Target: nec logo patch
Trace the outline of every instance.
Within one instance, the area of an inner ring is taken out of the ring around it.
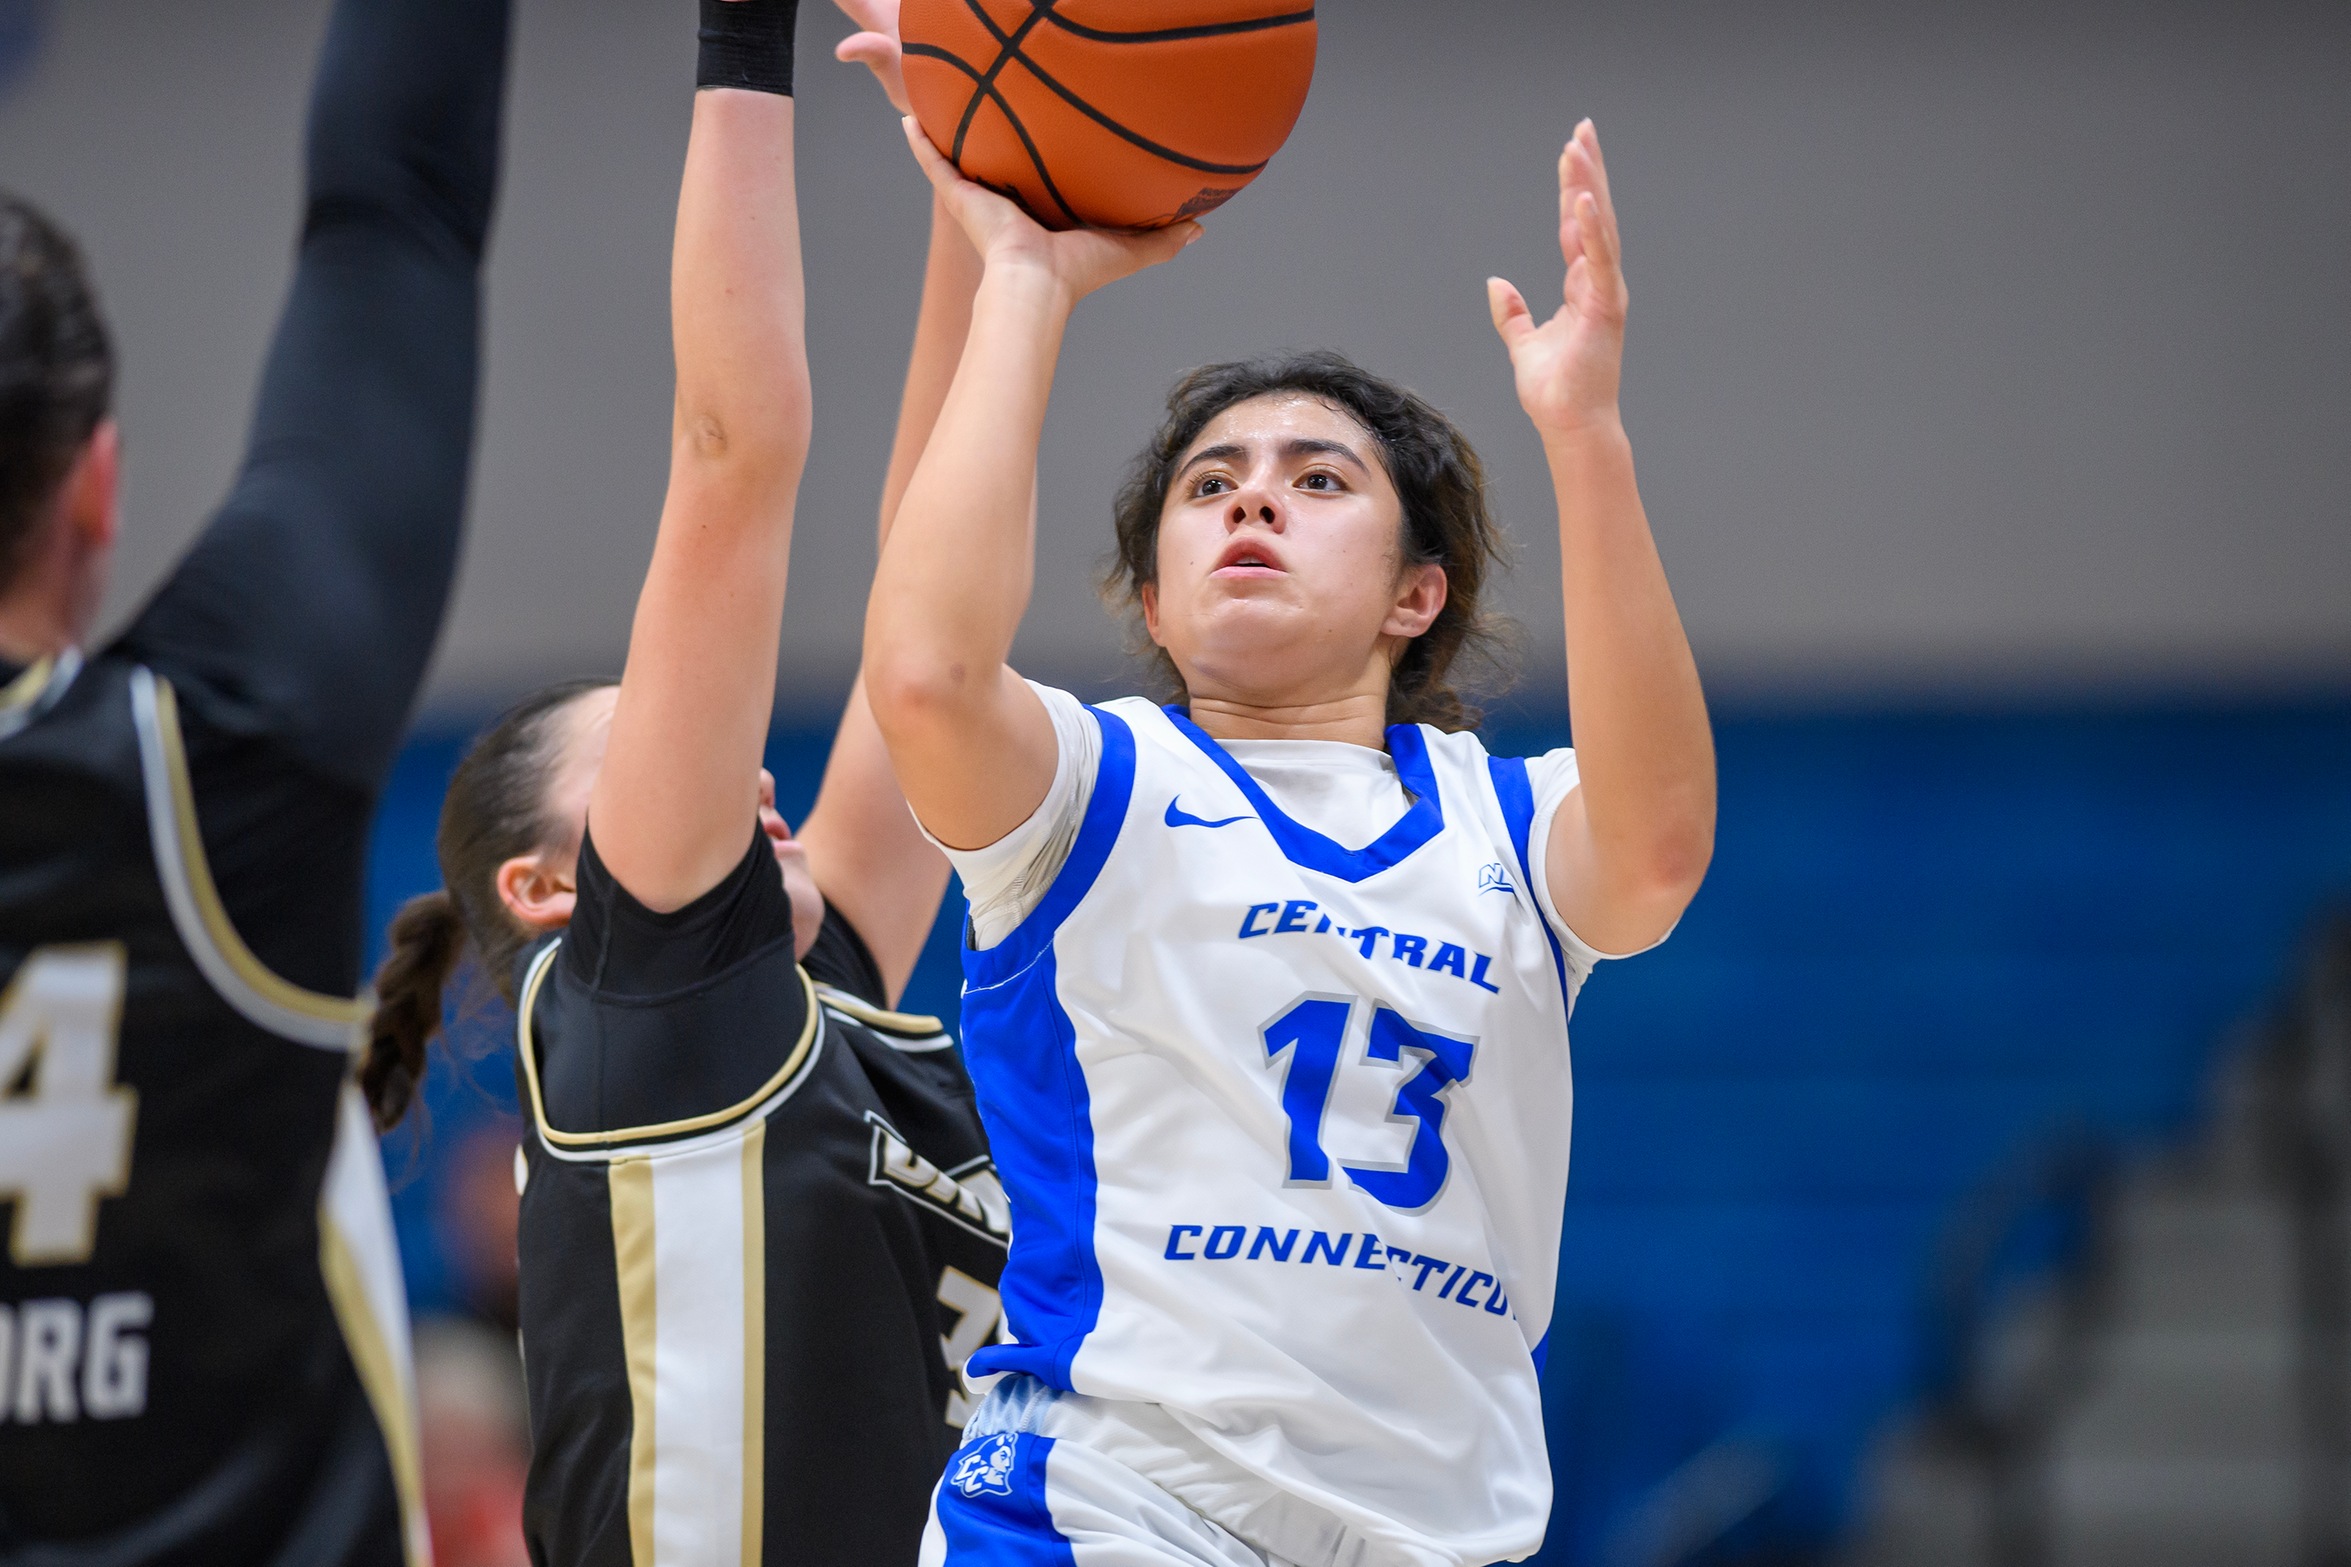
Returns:
[[[1000,1433],[983,1439],[956,1457],[948,1483],[964,1497],[974,1498],[990,1494],[1008,1496],[1012,1493],[1011,1477],[1016,1455],[1016,1436],[1012,1433]]]
[[[1505,866],[1499,862],[1486,864],[1479,872],[1478,889],[1480,894],[1493,891],[1512,893],[1515,889],[1507,874]]]

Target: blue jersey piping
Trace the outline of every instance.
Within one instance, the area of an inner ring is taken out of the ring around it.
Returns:
[[[1054,939],[1060,926],[1091,890],[1119,838],[1132,800],[1136,747],[1131,729],[1116,715],[1089,708],[1102,734],[1101,764],[1071,853],[1038,907],[1003,941],[983,951],[963,950],[966,981],[962,1024],[966,1057],[998,1170],[1013,1204],[1014,1238],[1000,1289],[1016,1342],[982,1349],[968,1363],[974,1377],[1019,1370],[1067,1391],[1074,1356],[1099,1319],[1105,1286],[1093,1244],[1098,1188],[1089,1089],[1077,1056],[1075,1026],[1059,999]]]
[[[1220,768],[1250,803],[1281,850],[1293,864],[1351,883],[1360,883],[1396,865],[1439,836],[1444,830],[1445,816],[1434,770],[1428,757],[1425,739],[1417,725],[1394,725],[1386,730],[1387,747],[1400,781],[1414,798],[1410,807],[1382,836],[1359,851],[1350,849],[1287,816],[1248,772],[1213,738],[1196,726],[1181,709],[1171,706],[1163,709],[1174,726]]]
[[[1521,872],[1522,888],[1548,943],[1560,986],[1564,1009],[1573,1012],[1565,953],[1542,910],[1530,857],[1531,830],[1535,803],[1526,759],[1488,757],[1489,772]],[[1531,1351],[1531,1357],[1539,1378],[1548,1360],[1549,1324]]]
[[[1502,811],[1522,877],[1522,888],[1548,943],[1560,985],[1564,1009],[1572,1015],[1573,1001],[1564,951],[1542,910],[1529,856],[1534,803],[1527,761],[1523,758],[1488,757],[1488,766],[1498,803]]]

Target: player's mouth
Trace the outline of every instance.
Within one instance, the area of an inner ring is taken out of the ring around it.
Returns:
[[[1219,557],[1211,575],[1214,579],[1235,580],[1266,579],[1286,574],[1286,568],[1275,550],[1263,540],[1252,538],[1238,538],[1229,543]]]

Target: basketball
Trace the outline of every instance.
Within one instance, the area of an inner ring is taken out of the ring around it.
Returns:
[[[1010,197],[1046,227],[1154,228],[1211,212],[1252,182],[1286,140],[1304,104],[1316,61],[1317,23],[1309,0],[931,0],[905,0],[900,13],[906,86],[916,117],[928,136],[969,178]]]

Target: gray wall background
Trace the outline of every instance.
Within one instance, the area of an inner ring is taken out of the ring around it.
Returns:
[[[2338,4],[1739,4],[1726,0],[1327,0],[1316,90],[1290,147],[1179,262],[1090,301],[1073,331],[1043,458],[1041,563],[1020,657],[1032,670],[1096,686],[1116,673],[1118,637],[1090,594],[1115,477],[1180,368],[1284,345],[1336,345],[1452,409],[1483,447],[1521,552],[1506,598],[1528,629],[1527,682],[1536,695],[1560,683],[1556,557],[1540,460],[1484,314],[1481,278],[1500,271],[1538,298],[1557,289],[1550,163],[1577,115],[1599,119],[1626,224],[1635,305],[1626,400],[1648,501],[1703,663],[1717,686],[1803,693],[2100,684],[2276,686],[2351,679],[2351,9]],[[670,378],[665,308],[668,229],[689,104],[692,8],[682,0],[522,0],[471,547],[432,689],[435,703],[471,708],[551,675],[617,668],[663,485]],[[226,485],[291,249],[300,117],[324,0],[74,0],[51,6],[43,52],[0,100],[0,181],[42,200],[85,240],[124,348],[129,534],[109,615],[121,616],[164,571]],[[847,23],[811,0],[802,21],[802,161],[818,418],[784,645],[786,701],[827,701],[846,683],[872,557],[871,522],[918,281],[926,194],[877,92],[828,53]]]

